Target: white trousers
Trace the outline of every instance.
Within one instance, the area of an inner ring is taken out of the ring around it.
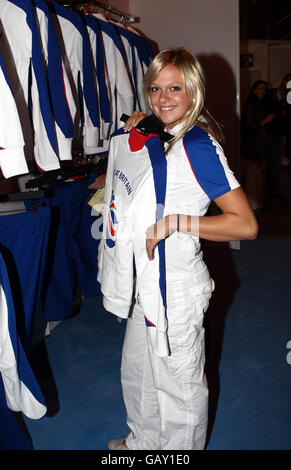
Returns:
[[[175,289],[168,289],[167,297],[169,346],[171,352],[169,357],[159,357],[152,353],[151,341],[141,305],[136,304],[131,317],[127,321],[127,325],[122,354],[121,376],[123,393],[127,414],[127,423],[132,433],[125,439],[129,449],[142,450],[153,450],[157,449],[172,450],[203,450],[205,444],[208,416],[208,391],[206,378],[204,374],[205,356],[203,318],[210,300],[213,282],[211,279],[198,295],[191,289],[181,289],[180,293]]]

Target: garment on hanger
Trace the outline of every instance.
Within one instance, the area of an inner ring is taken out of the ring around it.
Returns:
[[[12,93],[1,53],[0,54],[0,100],[1,104],[0,125],[0,167],[5,178],[9,178],[19,174],[27,173],[28,169],[24,152],[24,140],[20,121],[14,98]]]
[[[21,332],[22,344],[25,350],[28,351],[32,337],[39,306],[43,280],[47,259],[47,250],[50,226],[50,210],[46,208],[38,208],[37,215],[31,210],[18,214],[4,215],[0,216],[0,242],[7,257],[6,262],[11,280],[11,284],[15,293],[16,310],[21,317]]]
[[[79,98],[83,107],[84,134],[87,127],[99,127],[100,123],[98,110],[99,110],[98,96],[96,88],[96,80],[94,80],[94,73],[90,45],[85,27],[80,14],[73,12],[67,8],[63,7],[53,0],[50,0],[49,5],[51,13],[56,15],[55,18],[59,25],[59,30],[63,37],[59,39],[64,43],[66,55],[68,61],[71,68],[74,83],[79,92]]]
[[[30,111],[34,132],[34,153],[36,163],[40,171],[59,168],[58,148],[56,139],[54,122],[52,114],[51,103],[47,86],[45,69],[42,52],[39,40],[38,29],[35,17],[33,6],[30,0],[0,0],[0,19],[12,51],[20,82],[25,95],[27,105]]]
[[[72,160],[74,153],[74,144],[83,145],[84,155],[92,155],[107,151],[110,134],[122,125],[119,117],[124,113],[130,115],[135,108],[146,111],[142,93],[142,80],[153,54],[148,40],[123,25],[116,25],[99,14],[89,14],[73,11],[53,0],[0,0],[0,21],[11,51],[29,115],[32,122],[34,146],[34,160],[40,171],[48,171],[60,168],[62,160]]]
[[[92,149],[89,153],[100,150],[107,151],[108,147],[110,134],[115,131],[121,126],[120,117],[123,109],[127,109],[129,115],[135,110],[135,103],[136,99],[132,80],[127,67],[127,60],[120,37],[115,30],[113,25],[102,18],[98,15],[87,15],[95,20],[100,30],[105,62],[106,82],[109,89],[111,116],[111,122],[106,134],[100,135],[101,145],[96,149],[96,136],[94,133],[85,135],[85,142],[88,147]]]
[[[143,93],[143,79],[150,62],[149,57],[145,54],[145,50],[143,44],[142,38],[136,34],[131,31],[127,30],[123,25],[119,24],[115,24],[114,27],[120,36],[125,50],[130,70],[132,74],[137,100],[137,106],[140,111],[146,110],[146,106]]]
[[[0,445],[1,450],[33,450],[32,442],[30,437],[24,429],[16,418],[13,412],[7,407],[6,397],[3,382],[1,374],[0,375]]]
[[[46,406],[44,398],[30,365],[30,348],[37,317],[39,313],[41,294],[47,258],[47,251],[50,223],[50,211],[46,208],[39,208],[37,214],[32,211],[17,214],[0,216],[0,246],[1,250],[0,267],[1,302],[0,355],[0,368],[8,406],[12,411],[21,411],[28,417],[32,419],[40,419],[46,412]]]
[[[128,318],[134,295],[139,299],[146,313],[145,322],[148,328],[156,354],[160,356],[166,356],[170,353],[168,349],[165,287],[165,240],[159,243],[153,260],[149,260],[146,251],[144,236],[147,228],[151,226],[162,217],[165,200],[167,173],[167,163],[162,148],[160,139],[155,136],[150,138],[142,149],[137,152],[131,152],[128,144],[129,133],[121,129],[111,136],[107,175],[107,183],[105,189],[103,216],[103,234],[100,244],[98,262],[98,278],[103,296],[103,304],[106,310],[122,318]],[[134,293],[134,265],[136,269],[136,285]],[[142,204],[143,211],[139,210]]]
[[[44,0],[32,0],[32,4],[35,6],[36,16],[39,31],[42,50],[47,76],[47,83],[52,104],[53,118],[54,116],[58,148],[58,153],[60,160],[68,160],[72,159],[72,141],[74,133],[74,117],[77,111],[73,106],[74,100],[71,94],[71,88],[66,68],[62,59],[60,46],[55,27],[47,2]],[[70,108],[68,103],[70,103],[72,110]]]
[[[100,286],[97,280],[98,237],[94,238],[91,232],[94,224],[99,217],[97,213],[93,214],[86,201],[90,193],[88,186],[97,177],[94,173],[88,180],[64,183],[54,189],[54,196],[37,199],[36,203],[39,208],[46,208],[51,211],[51,223],[47,262],[42,292],[42,302],[44,317],[46,322],[63,320],[72,317],[74,300],[77,287],[81,289],[84,296],[95,296],[100,294]],[[26,200],[24,205],[28,208],[32,208],[33,200]]]
[[[112,122],[111,103],[111,96],[109,86],[107,80],[107,76],[105,54],[103,45],[101,32],[98,23],[92,15],[84,15],[84,22],[85,22],[91,47],[94,66],[96,74],[99,92],[100,120],[100,125],[98,129],[88,129],[84,138],[84,150],[86,155],[93,153],[99,153],[103,148],[103,141],[109,137]]]

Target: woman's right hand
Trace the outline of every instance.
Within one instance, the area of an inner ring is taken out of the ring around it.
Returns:
[[[88,187],[89,189],[98,191],[97,190],[102,188],[105,187],[106,174],[100,174]]]
[[[139,123],[140,121],[148,116],[147,114],[139,111],[134,111],[126,122],[124,126],[125,131],[129,131]]]

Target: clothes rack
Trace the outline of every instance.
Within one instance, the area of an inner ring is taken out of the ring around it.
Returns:
[[[4,194],[0,194],[0,202],[1,206],[0,217],[4,215],[10,215],[22,212],[28,210],[25,206],[25,201],[31,201],[31,208],[35,216],[38,213],[37,200],[43,198],[48,197],[52,197],[54,193],[54,190],[41,189],[37,190],[37,188],[33,190],[15,193]],[[14,203],[24,203],[19,205]],[[6,206],[8,202],[9,207]]]
[[[119,17],[120,21],[120,22],[124,22],[133,23],[137,21],[133,15],[128,15],[115,8],[114,8],[109,4],[104,3],[96,0],[92,0],[89,2],[84,2],[84,0],[75,0],[70,2],[70,1],[57,0],[58,3],[63,5],[66,6],[76,6],[81,5],[87,3],[91,3],[96,6],[103,9],[104,10]]]
[[[103,162],[99,162],[95,164],[91,163],[85,165],[77,166],[70,166],[70,167],[47,171],[35,178],[26,182],[25,186],[27,189],[40,188],[45,185],[58,185],[71,178],[77,177],[81,177],[85,178],[90,176],[90,175],[99,171],[104,166]]]
[[[28,191],[16,193],[2,194],[0,196],[0,202],[18,202],[27,200],[43,198],[53,194],[53,192],[52,191],[42,190],[37,190],[35,191]]]

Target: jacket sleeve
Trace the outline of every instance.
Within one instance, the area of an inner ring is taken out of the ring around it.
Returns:
[[[128,65],[130,69],[133,81],[137,102],[137,106],[140,111],[146,112],[146,106],[142,87],[143,83],[143,79],[147,68],[145,64],[141,61],[142,51],[138,42],[137,35],[131,31],[129,31],[125,28],[120,26],[116,26],[116,29],[120,35],[124,48],[127,57]]]
[[[113,121],[112,132],[124,124],[119,120],[122,113],[130,115],[135,110],[135,95],[130,75],[127,69],[125,52],[120,37],[113,25],[98,18],[98,22],[100,26],[105,53],[105,57],[108,74],[112,100],[112,115],[117,118]]]
[[[1,313],[0,318],[0,371],[4,387],[7,405],[10,410],[18,412],[22,410],[23,414],[31,419],[39,419],[43,417],[47,410],[46,404],[44,398],[37,381],[31,368],[26,354],[19,338],[17,330],[16,315],[9,277],[5,262],[1,252],[0,253],[0,309]]]
[[[95,133],[100,126],[99,103],[95,77],[94,76],[94,68],[91,53],[91,48],[87,32],[86,27],[80,15],[59,4],[53,0],[49,1],[49,7],[54,16],[55,20],[58,24],[57,28],[61,43],[65,46],[65,60],[70,71],[71,78],[74,85],[74,92],[77,96],[80,115],[80,122],[83,126],[83,130],[84,136],[91,132]],[[77,116],[73,116],[74,121]]]
[[[85,20],[91,46],[97,84],[96,82],[99,92],[100,121],[100,139],[108,138],[106,130],[107,131],[112,119],[109,98],[109,90],[107,85],[108,77],[106,74],[105,63],[104,50],[101,37],[101,34],[97,20],[93,15],[86,15]]]
[[[1,18],[2,23],[14,60],[17,70],[18,76],[18,80],[22,87],[21,91],[25,97],[27,108],[30,112],[34,133],[34,157],[37,165],[41,171],[51,170],[59,167],[58,149],[55,132],[55,126],[52,114],[51,104],[48,90],[43,56],[35,13],[33,4],[29,1],[10,0],[6,1],[1,0],[0,4]]]
[[[7,78],[3,61],[0,54],[0,100],[1,104],[0,123],[0,166],[4,177],[7,178],[17,175],[27,173],[28,171],[27,165],[24,152],[24,142],[22,130],[16,105]]]
[[[48,86],[52,107],[53,115],[55,122],[55,126],[60,160],[68,160],[72,159],[72,143],[74,127],[73,122],[73,117],[75,114],[74,102],[71,98],[71,92],[66,70],[63,61],[60,50],[58,39],[53,21],[52,16],[46,3],[40,0],[32,0],[36,7],[36,14],[40,36],[42,44],[44,59],[48,81]]]

